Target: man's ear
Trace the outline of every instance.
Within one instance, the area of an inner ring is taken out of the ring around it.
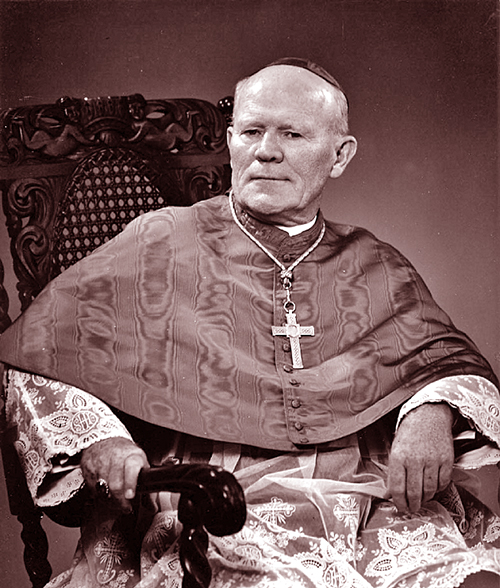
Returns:
[[[232,138],[233,132],[233,128],[232,126],[228,126],[227,131],[226,138],[227,136],[227,143],[229,147]]]
[[[330,174],[330,178],[337,178],[342,174],[349,163],[354,156],[357,150],[357,140],[352,136],[342,136],[337,143],[334,162]]]
[[[232,167],[231,149],[231,145],[232,139],[234,132],[234,130],[232,126],[228,126],[227,129],[226,135],[227,139],[227,144],[229,152],[230,166]]]

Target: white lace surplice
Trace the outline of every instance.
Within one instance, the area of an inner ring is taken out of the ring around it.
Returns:
[[[426,387],[402,407],[401,416],[421,403],[446,401],[459,410],[492,443],[457,459],[454,478],[458,482],[415,515],[399,515],[392,503],[382,500],[385,492],[385,466],[374,457],[369,463],[361,458],[356,442],[324,454],[313,449],[297,454],[284,454],[265,461],[239,457],[238,447],[220,443],[210,461],[232,468],[245,490],[248,510],[247,522],[241,533],[225,538],[210,537],[209,557],[213,572],[212,588],[325,588],[388,587],[411,588],[456,588],[468,575],[484,569],[500,574],[500,518],[485,508],[473,494],[480,495],[469,481],[468,468],[500,462],[499,396],[495,387],[482,378],[471,376],[448,377]],[[19,424],[17,445],[32,492],[42,504],[55,504],[75,493],[82,481],[78,468],[71,470],[69,485],[67,476],[38,490],[43,479],[61,455],[71,456],[98,439],[129,435],[113,414],[99,401],[75,388],[10,370],[7,409],[10,420]],[[182,576],[176,550],[179,525],[166,497],[160,496],[157,502],[161,507],[144,538],[140,562],[130,548],[130,528],[125,520],[113,520],[108,513],[97,510],[82,529],[82,540],[72,569],[51,581],[52,588],[130,588],[180,588]],[[338,467],[340,482],[330,479]],[[46,386],[54,393],[50,401],[44,391]]]

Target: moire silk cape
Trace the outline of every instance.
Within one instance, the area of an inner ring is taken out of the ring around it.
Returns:
[[[300,337],[304,369],[293,369],[287,339],[272,336],[272,326],[284,324],[283,294],[277,265],[234,223],[226,195],[185,208],[167,208],[138,217],[122,233],[52,281],[20,318],[0,338],[0,360],[9,365],[71,384],[91,393],[115,408],[149,422],[200,437],[288,451],[312,444],[332,442],[363,428],[400,405],[428,382],[450,375],[476,374],[497,382],[489,366],[471,342],[435,303],[415,270],[401,254],[363,229],[326,222],[326,232],[319,246],[294,270],[292,295],[299,324],[316,328],[314,337]],[[238,211],[241,222],[287,267],[315,241],[321,229],[322,215],[310,230],[292,238],[276,227],[265,225]]]

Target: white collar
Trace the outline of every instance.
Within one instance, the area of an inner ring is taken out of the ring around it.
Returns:
[[[317,219],[317,214],[313,219],[313,220],[307,223],[293,226],[289,227],[287,226],[275,225],[280,229],[286,232],[291,236],[295,236],[311,228],[315,223]]]

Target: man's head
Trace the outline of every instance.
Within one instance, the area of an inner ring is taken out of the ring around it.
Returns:
[[[318,211],[323,189],[327,179],[340,176],[356,152],[356,140],[347,134],[347,101],[340,87],[327,72],[308,62],[288,59],[268,66],[238,83],[236,88],[233,123],[228,130],[228,141],[231,157],[234,197],[246,211],[255,217],[266,222],[290,226],[311,221]],[[332,79],[324,78],[322,72]]]

